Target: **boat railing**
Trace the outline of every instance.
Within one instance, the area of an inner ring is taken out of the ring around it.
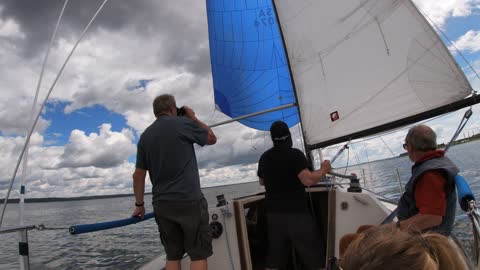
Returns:
[[[476,202],[472,199],[469,203],[469,208],[467,212],[467,214],[472,224],[472,228],[474,241],[474,256],[473,261],[477,267],[480,265],[480,256],[479,252],[480,248],[480,213],[477,207],[476,206]]]
[[[42,224],[38,225],[25,225],[12,227],[8,227],[0,229],[0,234],[14,233],[17,232],[20,234],[21,241],[19,243],[19,254],[21,259],[20,260],[20,268],[23,269],[29,270],[30,269],[29,258],[28,235],[28,231],[31,230],[44,230],[46,227]]]
[[[21,240],[19,243],[19,254],[21,257],[20,264],[20,269],[30,269],[29,256],[28,231],[33,230],[43,231],[46,230],[69,230],[71,235],[76,235],[86,233],[93,232],[110,229],[121,227],[145,221],[154,217],[154,212],[149,213],[145,214],[143,218],[137,217],[131,217],[124,219],[97,223],[89,224],[74,225],[69,227],[48,227],[43,224],[35,225],[26,225],[10,227],[0,228],[0,235],[5,234],[19,232]]]

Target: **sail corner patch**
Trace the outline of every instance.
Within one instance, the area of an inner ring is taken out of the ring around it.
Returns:
[[[330,115],[330,118],[332,122],[334,122],[340,119],[340,117],[338,111],[334,111],[336,112],[332,112]]]

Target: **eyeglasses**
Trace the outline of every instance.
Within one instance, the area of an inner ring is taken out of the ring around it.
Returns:
[[[405,142],[403,145],[403,149],[407,150],[407,144]]]

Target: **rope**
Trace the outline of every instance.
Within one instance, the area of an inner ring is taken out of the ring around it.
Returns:
[[[41,228],[35,228],[40,231],[47,230],[45,231],[58,230],[67,230],[68,232],[69,228],[70,227],[51,227],[43,226],[42,224]]]
[[[385,197],[385,196],[372,191],[366,188],[363,188],[363,190],[365,190],[377,196],[382,198],[386,201],[393,204],[394,204],[398,203],[393,200],[387,197]]]

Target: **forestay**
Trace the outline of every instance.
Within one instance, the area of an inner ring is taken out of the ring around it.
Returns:
[[[276,0],[275,5],[284,39],[295,85],[306,143],[311,146],[320,144],[399,120],[463,99],[471,93],[472,88],[441,40],[410,0],[326,0],[322,1],[300,0]]]

